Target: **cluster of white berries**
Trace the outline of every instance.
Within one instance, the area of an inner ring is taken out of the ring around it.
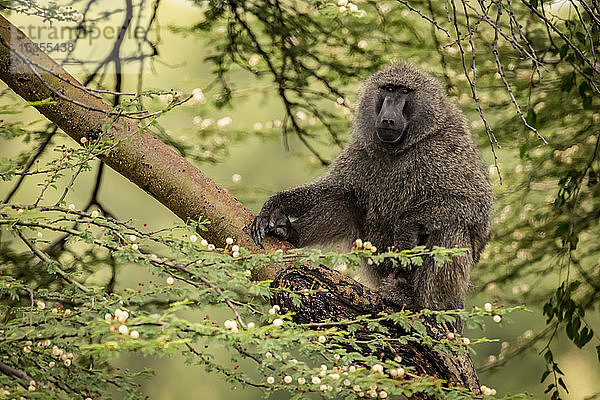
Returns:
[[[491,313],[494,311],[493,306],[491,303],[485,303],[484,306],[484,310]],[[502,319],[502,316],[498,314],[494,314],[492,320],[496,323],[500,323]]]
[[[233,122],[232,118],[228,116],[227,116],[217,120],[217,126],[221,128],[229,125]]]
[[[226,238],[226,245],[224,251],[226,254],[230,254],[231,256],[235,258],[239,258],[241,256],[240,251],[240,247],[236,243],[234,246],[234,239],[230,237]]]
[[[283,126],[283,121],[278,119],[270,121],[266,121],[264,124],[260,122],[255,122],[253,125],[253,129],[258,131],[264,128],[268,129],[279,128]],[[309,117],[303,112],[297,112],[296,115],[299,121],[303,121],[307,118],[308,124],[313,125],[317,124],[318,120],[313,116]]]
[[[216,250],[216,246],[214,244],[210,243],[205,239],[201,239],[200,241],[200,245],[207,248],[207,250],[212,251]],[[197,242],[198,238],[198,236],[194,234],[193,234],[189,236],[189,240],[193,243]],[[227,238],[227,242],[229,245],[229,241],[230,239],[232,244],[233,243],[233,239],[231,238]],[[238,248],[239,251],[239,246],[233,246]]]
[[[280,306],[278,305],[274,305],[269,309],[268,313],[271,315],[276,315],[280,310]]]
[[[467,337],[459,337],[460,343],[464,344],[465,345],[469,345],[470,343],[470,339]],[[455,339],[456,338],[456,334],[452,332],[448,332],[446,335],[447,339],[451,341]]]
[[[383,375],[383,366],[380,364],[374,364],[371,368],[373,372],[377,373],[378,374]]]
[[[73,357],[74,359],[74,354],[70,352],[66,352],[62,349],[55,345],[56,346],[53,346],[51,350],[51,354],[58,359],[62,360],[65,366],[69,367],[72,363]],[[50,363],[50,367],[54,366],[54,364]]]
[[[269,309],[268,313],[271,315],[275,315],[278,314],[280,310],[280,306],[278,305],[274,305]],[[274,326],[279,327],[283,325],[284,321],[280,318],[277,318],[273,320],[272,323]]]
[[[237,333],[239,330],[237,322],[233,320],[226,320],[224,323],[224,327],[234,333]]]
[[[139,332],[136,330],[132,330],[130,331],[126,324],[128,321],[129,314],[126,310],[116,309],[114,315],[107,313],[105,314],[104,318],[107,322],[111,323],[111,331],[117,331],[123,335],[128,335],[134,339],[139,339]],[[112,325],[113,321],[122,324],[117,327],[116,325]]]
[[[32,341],[26,341],[25,345],[22,349],[23,353],[30,353],[32,350],[32,345],[33,345]],[[46,347],[50,345],[50,340],[46,340],[44,341],[40,341],[36,343],[36,346],[39,348]]]
[[[204,104],[206,103],[206,99],[202,89],[198,88],[194,88],[192,92],[192,99],[191,103],[194,104]]]
[[[338,0],[337,4],[341,13],[349,12],[352,13],[358,12],[359,10],[357,5],[348,1],[349,0]]]
[[[131,246],[132,250],[137,251],[139,247],[137,243],[136,244],[137,238],[135,235],[131,234],[130,236],[129,234],[129,239],[132,243]]]
[[[354,249],[357,250],[364,249],[370,251],[374,254],[377,250],[377,247],[373,245],[370,241],[366,241],[364,242],[359,238],[354,241]]]
[[[482,385],[481,384],[480,389],[483,395],[492,396],[496,395],[496,390],[488,387],[484,385]]]
[[[200,116],[199,115],[193,117],[193,121],[194,125],[198,125],[201,129],[205,129],[211,126],[216,122],[213,118],[208,118],[204,119]]]
[[[340,381],[345,386],[350,387],[352,384],[350,380],[345,378],[349,373],[353,373],[357,371],[356,366],[333,367],[332,373],[328,373],[328,367],[324,364],[319,367],[319,374],[310,378],[310,382],[314,385],[318,386],[319,390],[324,392],[333,390],[333,387],[322,380],[326,376],[333,381]],[[375,383],[367,388],[362,389],[360,385],[355,385],[350,389],[360,397],[365,397],[365,393],[368,397],[375,398],[387,398],[388,394],[384,390],[380,390]],[[402,377],[405,373],[403,368],[390,369],[390,374],[394,377]],[[383,374],[383,365],[376,364],[371,367],[375,372]],[[293,383],[293,377],[289,375],[285,375],[282,379],[283,383],[288,384]],[[276,378],[272,376],[268,376],[265,381],[271,385],[276,383]],[[298,377],[297,381],[299,385],[303,385],[307,383],[306,377]],[[264,358],[272,358],[274,354],[267,352]],[[289,363],[295,365],[299,361],[290,358]],[[336,391],[342,391],[342,386],[336,388]],[[337,354],[338,358],[334,357],[338,361],[342,358]]]
[[[46,303],[42,301],[37,301],[36,305],[38,310],[44,310],[46,307]],[[64,312],[64,316],[69,316],[72,314],[72,310],[68,309],[65,309]],[[54,314],[58,314],[59,312],[59,308],[55,307],[51,309],[51,312]]]

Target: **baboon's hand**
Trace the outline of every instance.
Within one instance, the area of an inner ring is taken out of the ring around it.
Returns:
[[[251,234],[254,241],[257,245],[261,246],[266,234],[272,234],[286,241],[292,229],[290,220],[286,214],[279,208],[270,209],[265,210],[264,208],[254,220],[251,229]]]

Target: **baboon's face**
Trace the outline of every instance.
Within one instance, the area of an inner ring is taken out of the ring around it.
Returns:
[[[410,116],[411,105],[413,101],[414,90],[405,86],[391,83],[388,83],[383,85],[379,86],[376,100],[375,111],[377,115],[374,132],[375,136],[373,139],[379,141],[383,146],[390,147],[401,146],[405,139],[407,129],[408,119]]]
[[[355,137],[363,143],[366,149],[374,151],[382,150],[394,154],[400,153],[429,134],[442,128],[446,122],[446,97],[438,81],[430,75],[407,63],[392,63],[367,78],[360,91],[358,103],[353,124]]]

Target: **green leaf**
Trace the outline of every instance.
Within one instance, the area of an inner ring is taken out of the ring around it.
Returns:
[[[530,108],[527,113],[526,118],[527,123],[531,126],[535,128],[537,128],[537,116],[533,108]]]
[[[540,380],[540,384],[541,382],[542,384],[549,375],[550,373],[550,370],[546,370],[542,375]]]
[[[559,384],[568,394],[569,392],[562,378],[559,378],[558,381]]]
[[[527,154],[528,148],[528,144],[526,143],[522,145],[521,145],[519,149],[519,157],[522,159],[524,159]]]
[[[561,85],[561,91],[565,92],[569,92],[573,87],[576,83],[576,76],[574,72],[573,73],[566,75],[563,79]]]

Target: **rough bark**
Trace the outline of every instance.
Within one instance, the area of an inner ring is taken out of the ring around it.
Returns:
[[[201,235],[218,245],[224,245],[226,237],[233,237],[242,246],[252,251],[263,251],[254,244],[249,234],[249,228],[254,215],[225,190],[219,187],[194,166],[146,131],[140,133],[135,120],[108,114],[112,107],[88,91],[74,78],[42,51],[26,51],[36,48],[34,43],[0,14],[0,78],[16,93],[29,102],[52,101],[34,106],[79,144],[82,137],[94,137],[102,132],[102,127],[109,119],[114,127],[108,132],[117,144],[113,151],[102,159],[106,164],[154,197],[184,221],[206,218],[212,222],[208,230]],[[279,272],[274,284],[292,285],[299,289],[312,287],[315,283],[328,290],[303,299],[302,307],[296,308],[285,295],[279,294],[274,300],[282,306],[295,311],[298,322],[333,320],[393,310],[374,292],[350,278],[328,269],[306,266],[299,268],[290,268]],[[401,355],[407,364],[415,366],[418,372],[444,378],[452,384],[461,384],[479,394],[479,386],[476,374],[469,358],[460,356],[450,357],[414,343],[395,346],[395,353]],[[273,251],[289,244],[267,236],[264,251]],[[425,324],[433,337],[440,337],[445,331],[442,327],[430,322]],[[257,279],[273,278],[279,269],[276,265],[261,271]],[[398,336],[405,333],[396,330],[393,334]]]
[[[302,297],[301,306],[295,306],[286,291],[275,291],[273,302],[279,304],[283,310],[294,312],[294,321],[301,323],[332,321],[343,319],[352,320],[361,315],[376,315],[381,312],[392,313],[398,311],[395,306],[386,302],[375,292],[352,279],[336,271],[322,267],[303,266],[288,268],[280,272],[272,284],[273,287],[286,287],[297,293],[305,289],[324,289]],[[397,355],[401,356],[404,364],[415,367],[415,372],[444,379],[451,385],[462,385],[476,394],[480,393],[478,377],[469,356],[455,354],[451,356],[445,353],[436,351],[430,347],[411,342],[405,344],[392,342],[393,352],[386,348],[376,351],[385,358],[394,359]],[[446,337],[448,331],[446,327],[426,318],[424,324],[430,337],[438,340]],[[390,323],[386,325],[390,332],[390,338],[395,338],[408,334],[398,326]],[[367,338],[369,334],[368,330],[356,333],[359,338]],[[372,351],[365,347],[365,352]]]

